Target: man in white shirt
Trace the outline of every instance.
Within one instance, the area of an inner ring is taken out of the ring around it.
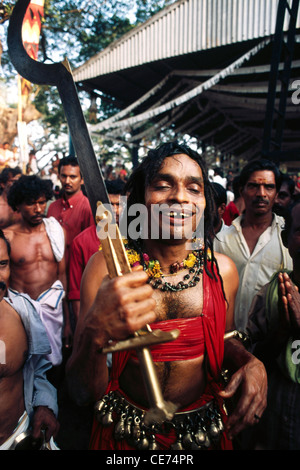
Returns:
[[[276,196],[281,184],[281,175],[277,166],[270,161],[263,159],[250,162],[245,167],[240,174],[240,191],[245,203],[245,212],[233,221],[231,226],[217,234],[214,244],[215,251],[227,255],[235,262],[240,278],[235,307],[235,319],[236,329],[245,330],[248,318],[248,313],[254,296],[270,279],[273,273],[281,269],[292,269],[292,261],[287,249],[283,245],[280,234],[284,224],[284,219],[273,213],[272,209]]]
[[[227,180],[224,176],[223,178],[223,171],[218,167],[217,166],[214,170],[214,173],[213,182],[221,184],[226,190]]]

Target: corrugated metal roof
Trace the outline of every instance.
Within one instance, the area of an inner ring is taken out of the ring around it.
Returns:
[[[141,140],[161,139],[165,131],[174,133],[177,137],[188,135],[196,138],[208,152],[211,147],[231,164],[233,157],[238,164],[261,155],[263,142],[270,71],[279,0],[179,0],[124,36],[74,71],[74,79],[82,89],[112,103],[120,111],[110,118],[90,126],[90,131],[127,144],[139,146]],[[298,13],[297,26],[285,116],[285,125],[280,159],[298,161],[300,144],[299,133],[300,105],[296,106],[292,99],[293,89],[298,82],[300,70],[300,14]],[[283,78],[284,60],[281,53],[279,79]],[[287,32],[290,18],[286,13],[284,28]],[[288,0],[289,5],[298,7],[297,0]],[[281,87],[277,82],[277,104]]]
[[[101,52],[93,57],[83,65],[73,71],[74,81],[80,82],[99,76],[156,61],[236,43],[265,37],[274,34],[275,29],[278,0],[179,0],[154,16],[146,22],[128,33]],[[297,22],[297,27],[300,28],[300,11]],[[286,18],[285,31],[288,26],[288,18]]]

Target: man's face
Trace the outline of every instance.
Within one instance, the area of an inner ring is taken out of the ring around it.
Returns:
[[[275,199],[274,207],[274,211],[279,215],[284,215],[285,210],[286,210],[292,201],[292,196],[289,191],[288,185],[285,181],[281,186],[279,191]]]
[[[113,209],[115,218],[117,224],[119,224],[119,220],[121,215],[122,210],[120,198],[121,198],[121,196],[117,194],[109,194],[109,199]]]
[[[241,191],[241,195],[244,199],[246,211],[253,214],[258,216],[266,214],[272,211],[272,208],[277,194],[275,180],[275,176],[273,172],[268,170],[263,170],[259,171],[256,171],[252,173],[243,189]]]
[[[37,200],[29,202],[25,202],[19,205],[17,209],[21,214],[23,220],[33,227],[42,223],[44,216],[47,204],[47,200],[45,196],[40,196]]]
[[[3,239],[0,239],[0,301],[2,301],[4,296],[5,296],[9,278],[10,276],[10,269],[9,258],[7,249],[7,245]]]
[[[291,257],[292,257],[294,264],[296,263],[294,262],[300,263],[300,204],[297,204],[292,210],[292,223],[288,238],[288,249]]]
[[[2,190],[7,194],[9,191],[9,190],[15,181],[17,181],[21,176],[21,174],[16,174],[18,175],[12,176],[10,173],[7,182],[5,184],[1,183]]]
[[[71,196],[77,193],[81,190],[81,186],[83,182],[80,172],[79,166],[66,165],[61,167],[59,175],[59,178],[61,182],[63,191],[67,196]]]
[[[146,189],[145,194],[145,204],[148,211],[148,223],[151,228],[151,234],[155,225],[158,229],[159,238],[186,240],[190,240],[199,223],[204,211],[206,204],[204,193],[204,185],[202,171],[198,163],[185,154],[171,156],[166,158],[160,168],[156,176],[151,183]],[[161,210],[157,210],[160,206]]]

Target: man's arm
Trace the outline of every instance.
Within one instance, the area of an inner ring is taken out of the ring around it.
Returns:
[[[34,379],[33,383],[34,387],[32,399],[33,412],[32,421],[33,437],[37,439],[41,437],[41,430],[44,429],[47,443],[53,435],[55,439],[59,429],[59,424],[57,420],[58,411],[57,396],[56,390],[48,380],[46,374],[47,371],[51,366],[50,362],[43,356],[34,355],[31,360],[34,368]]]
[[[71,244],[69,254],[69,274],[68,278],[69,282],[68,289],[68,298],[72,305],[72,309],[76,319],[76,325],[79,317],[80,305],[80,286],[83,273],[84,269],[83,256],[79,244],[75,238]]]
[[[108,371],[106,361],[106,356],[101,353],[102,348],[111,340],[118,341],[126,338],[149,323],[155,322],[156,316],[154,312],[155,302],[152,298],[152,288],[147,283],[148,275],[143,271],[137,271],[112,279],[107,276],[107,269],[103,254],[97,251],[90,259],[85,269],[82,280],[81,287],[80,315],[76,329],[72,354],[67,364],[67,376],[71,397],[81,406],[99,400],[104,393],[108,382]]]
[[[35,410],[32,421],[32,435],[34,439],[38,439],[42,437],[42,432],[45,432],[45,441],[49,442],[52,436],[54,439],[57,435],[60,427],[58,422],[55,416],[51,410],[46,406],[38,406]]]
[[[246,349],[237,339],[226,339],[224,346],[224,357],[223,366],[232,374],[229,382],[224,390],[219,394],[225,399],[229,399],[240,394],[236,405],[226,424],[229,438],[241,432],[246,427],[257,423],[255,416],[261,416],[266,406],[267,394],[267,376],[264,365],[250,353]],[[215,254],[219,264],[220,273],[223,279],[224,290],[228,304],[226,323],[226,331],[234,330],[234,304],[239,281],[237,270],[233,262],[227,257],[223,255]]]
[[[231,438],[247,427],[256,424],[266,408],[267,400],[267,376],[264,364],[246,350],[244,346],[237,340],[233,339],[229,339],[225,341],[224,350],[224,366],[232,375],[228,384],[220,394],[225,399],[230,399],[235,396],[238,397],[235,407],[227,422],[227,428],[228,436]]]

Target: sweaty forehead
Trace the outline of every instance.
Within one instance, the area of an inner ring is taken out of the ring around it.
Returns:
[[[80,171],[79,166],[67,165],[63,165],[60,170],[60,175],[65,175],[72,176],[70,175],[78,176],[80,175]]]
[[[176,154],[165,158],[160,167],[158,173],[173,173],[179,176],[184,174],[186,175],[190,174],[192,176],[198,177],[202,177],[202,172],[201,168],[197,162],[185,154]]]
[[[247,183],[252,182],[254,182],[260,184],[275,184],[275,176],[273,172],[268,170],[264,170],[260,171],[256,171],[251,174],[247,182]]]
[[[25,199],[25,204],[30,204],[43,203],[47,202],[46,197],[44,194],[39,194],[41,195],[36,195],[32,197],[29,197]]]

